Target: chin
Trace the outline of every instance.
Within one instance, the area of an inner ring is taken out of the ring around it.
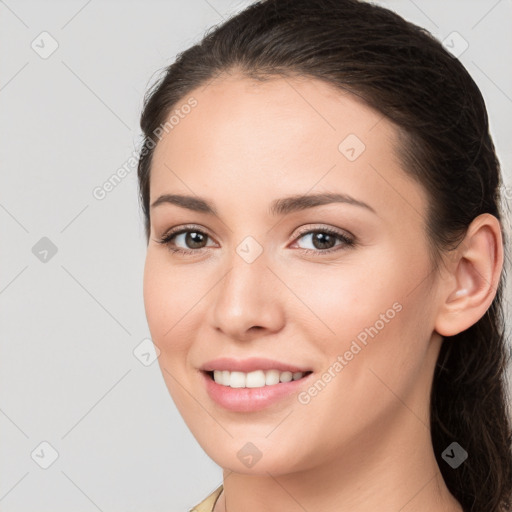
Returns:
[[[276,476],[287,474],[305,469],[305,456],[299,456],[297,449],[290,445],[290,449],[286,450],[277,438],[272,441],[264,438],[252,438],[248,436],[241,438],[234,438],[224,442],[210,440],[206,443],[199,443],[208,456],[221,468],[241,474],[268,476],[269,473]]]

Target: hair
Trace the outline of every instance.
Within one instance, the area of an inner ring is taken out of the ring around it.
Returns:
[[[152,154],[164,127],[174,108],[197,88],[224,74],[239,73],[244,77],[261,81],[283,77],[303,77],[320,80],[356,95],[394,124],[399,135],[396,150],[405,173],[425,188],[429,199],[425,222],[433,268],[437,269],[443,255],[459,245],[473,219],[484,212],[494,215],[500,222],[504,247],[508,247],[502,220],[500,166],[490,134],[485,102],[477,86],[461,62],[447,51],[428,31],[409,22],[388,9],[359,0],[263,0],[252,4],[220,25],[211,28],[200,42],[178,54],[174,62],[165,69],[163,75],[146,93],[140,122],[143,137],[138,166],[140,200],[144,216],[147,242],[150,233],[149,188]],[[461,333],[444,338],[434,372],[430,401],[430,428],[435,456],[448,489],[467,512],[510,512],[512,504],[512,433],[506,371],[512,355],[506,337],[503,291],[506,271],[504,266],[493,302],[481,319]],[[442,452],[455,440],[468,452],[468,459],[455,469],[442,460]]]

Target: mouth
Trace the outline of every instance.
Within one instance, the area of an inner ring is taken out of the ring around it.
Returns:
[[[224,409],[233,412],[256,412],[271,407],[287,407],[291,405],[293,396],[309,385],[314,376],[314,369],[301,363],[263,357],[252,357],[244,359],[240,359],[233,357],[221,357],[216,359],[206,362],[199,368],[205,389],[211,400]]]
[[[283,371],[275,369],[257,370],[249,372],[222,370],[202,371],[206,376],[217,384],[229,388],[264,388],[276,386],[286,383],[303,379],[313,373],[312,371],[299,372]]]

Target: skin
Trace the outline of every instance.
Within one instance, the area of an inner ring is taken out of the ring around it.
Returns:
[[[349,93],[345,94],[320,81],[296,77],[257,83],[234,72],[190,93],[199,104],[156,145],[151,175],[150,202],[167,193],[203,196],[215,205],[218,215],[195,212],[167,203],[151,209],[151,230],[144,273],[144,303],[152,339],[161,352],[158,360],[169,392],[193,435],[208,455],[224,470],[224,488],[214,512],[259,511],[462,511],[460,505],[448,491],[434,456],[429,427],[429,398],[435,364],[443,339],[473,325],[491,305],[503,263],[501,232],[498,220],[487,213],[474,220],[462,244],[446,257],[439,273],[432,270],[425,229],[425,215],[428,199],[422,187],[406,176],[394,150],[398,135],[393,124]],[[309,367],[320,377],[367,327],[372,326],[396,302],[403,307],[308,404],[299,403],[295,394],[262,411],[245,413],[227,411],[209,399],[198,367],[215,357],[266,357]],[[349,204],[329,204],[274,217],[267,212],[272,200],[286,196],[321,192],[343,192],[370,205],[377,213]],[[202,247],[187,245],[183,234],[173,241],[176,247],[198,251],[192,255],[176,255],[157,241],[171,228],[191,223],[208,235]],[[338,251],[328,253],[298,228],[333,228],[357,239],[352,247],[336,241]],[[347,134],[355,134],[367,148],[352,162],[337,148]],[[252,236],[264,250],[250,265],[235,250],[246,236]],[[249,441],[263,453],[261,459],[249,469],[236,454]],[[305,254],[300,249],[316,250],[318,256]]]

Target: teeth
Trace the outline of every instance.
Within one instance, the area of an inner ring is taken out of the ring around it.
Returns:
[[[292,372],[287,371],[280,374],[280,382],[288,382],[292,381],[293,377],[293,376]]]
[[[254,371],[246,374],[239,372],[243,379],[245,379],[245,387],[252,388],[262,387],[266,382],[266,378],[265,373],[261,370],[257,370],[259,371]]]
[[[225,371],[215,370],[213,373],[214,381],[218,384],[234,388],[256,388],[274,385],[300,379],[306,374],[302,372],[297,372],[293,373],[288,371],[281,372],[278,370],[267,370],[269,371],[258,370],[248,373],[236,371]]]
[[[246,387],[246,375],[242,372],[235,371],[231,372],[230,377],[229,386],[235,388],[239,388]]]
[[[269,370],[266,372],[265,379],[265,385],[274,385],[279,383],[280,381],[280,372],[277,370]]]

